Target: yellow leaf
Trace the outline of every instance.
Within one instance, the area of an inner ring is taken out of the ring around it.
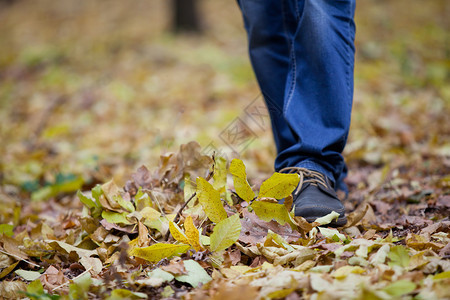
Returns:
[[[269,228],[264,245],[266,247],[272,246],[277,247],[284,248],[284,249],[289,251],[293,251],[294,249],[283,237],[275,233],[271,230]]]
[[[234,186],[239,197],[248,202],[254,199],[255,195],[250,186],[248,182],[244,163],[239,159],[232,159],[230,166],[230,172],[233,176]]]
[[[226,183],[227,179],[227,168],[226,166],[227,162],[225,158],[221,157],[216,157],[215,160],[215,164],[213,178],[214,179],[213,186],[215,189],[221,192],[224,192],[225,190]]]
[[[219,251],[224,250],[234,244],[238,240],[241,230],[241,225],[239,216],[240,215],[236,214],[218,223],[214,228],[213,232],[210,237],[211,251]]]
[[[263,182],[261,186],[258,198],[268,197],[272,198],[281,199],[287,197],[294,191],[298,184],[300,179],[297,174],[284,174],[275,172],[271,177]]]
[[[190,247],[189,245],[179,245],[159,243],[148,247],[140,248],[133,248],[129,253],[130,255],[141,258],[147,260],[151,262],[158,262],[164,258],[168,258],[172,256],[181,254],[186,252]]]
[[[186,244],[190,244],[189,243],[188,239],[184,233],[179,227],[177,224],[171,221],[169,224],[169,228],[170,232],[174,239],[178,241],[179,242]]]
[[[156,210],[151,207],[144,207],[140,212],[140,213],[142,216],[144,218],[149,221],[158,219],[161,215],[161,213],[160,212]]]
[[[291,220],[289,213],[284,205],[276,203],[264,201],[254,201],[251,205],[257,216],[262,220],[268,222],[272,220],[272,219],[276,220],[279,224],[283,225],[287,223],[291,226],[294,230],[296,227]]]
[[[199,201],[205,211],[205,213],[211,221],[217,223],[222,220],[227,218],[226,212],[221,202],[220,197],[220,193],[214,189],[212,185],[203,178],[199,177],[196,179],[197,185],[197,193]]]
[[[194,226],[192,217],[188,216],[185,221],[184,224],[186,235],[190,245],[197,251],[203,250],[203,248],[200,242],[199,236],[200,236],[198,229]]]
[[[11,264],[2,270],[2,272],[0,272],[0,279],[8,275],[17,265],[20,261],[18,261],[16,262],[12,264]]]
[[[334,278],[339,279],[343,279],[347,277],[350,273],[359,274],[361,274],[365,272],[365,269],[364,269],[359,266],[350,266],[349,265],[341,267],[335,271],[332,275]]]

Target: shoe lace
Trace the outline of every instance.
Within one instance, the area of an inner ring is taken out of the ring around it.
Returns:
[[[301,191],[303,184],[307,184],[308,183],[316,186],[321,185],[325,187],[326,188],[328,188],[328,186],[324,175],[319,172],[299,167],[287,167],[280,170],[280,173],[286,173],[290,174],[295,173],[299,175],[300,176],[300,180],[298,185],[295,191],[294,192],[294,196],[298,196],[296,195]]]

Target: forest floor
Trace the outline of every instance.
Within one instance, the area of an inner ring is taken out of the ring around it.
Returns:
[[[203,32],[201,36],[175,35],[169,32],[170,11],[165,1],[79,1],[19,0],[0,9],[0,298],[62,299],[140,299],[145,298],[230,299],[450,299],[450,125],[450,67],[448,35],[450,5],[445,0],[425,1],[398,0],[394,1],[368,0],[357,4],[355,91],[351,132],[344,154],[350,170],[346,181],[351,191],[344,203],[350,220],[346,227],[335,229],[327,227],[328,219],[309,225],[300,218],[293,218],[287,206],[275,202],[297,182],[293,177],[273,177],[274,149],[269,120],[248,59],[245,33],[237,3],[223,0],[201,1]],[[236,137],[232,132],[246,127],[245,134]]]

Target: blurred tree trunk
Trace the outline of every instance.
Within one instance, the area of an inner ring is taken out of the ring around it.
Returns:
[[[198,8],[198,0],[172,0],[172,30],[175,32],[192,32],[197,33],[201,32],[200,22]]]

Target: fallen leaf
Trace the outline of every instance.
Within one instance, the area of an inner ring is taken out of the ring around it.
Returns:
[[[220,222],[222,220],[227,218],[227,214],[224,208],[220,199],[220,193],[214,189],[212,185],[204,179],[198,176],[197,180],[197,193],[199,201],[205,211],[206,214],[210,220],[216,223]]]
[[[321,225],[326,225],[330,223],[334,220],[335,220],[339,217],[339,213],[338,213],[334,211],[322,217],[316,219],[315,222],[319,223]]]
[[[125,289],[116,289],[110,292],[112,293],[107,297],[104,299],[109,300],[110,300],[135,299],[146,299],[148,298],[147,294],[139,292],[135,292]]]
[[[134,248],[130,250],[129,254],[152,262],[157,262],[164,258],[168,258],[172,256],[181,254],[186,252],[190,247],[189,245],[176,245],[170,244],[158,243],[148,247],[140,248]]]
[[[412,292],[416,289],[416,284],[410,281],[404,280],[401,280],[394,282],[385,287],[383,290],[384,291],[393,297],[399,297],[403,295],[408,294]]]
[[[183,260],[184,266],[185,268],[188,273],[189,274],[174,276],[177,281],[189,283],[193,288],[197,287],[201,284],[204,284],[212,280],[212,279],[208,274],[200,265],[200,264],[193,260],[185,260],[184,262]]]
[[[233,176],[234,187],[239,197],[245,201],[249,202],[255,198],[255,194],[251,188],[248,182],[244,163],[239,159],[233,159],[230,164],[230,169],[229,167],[230,172]]]
[[[189,244],[189,241],[185,234],[179,226],[175,223],[171,221],[170,223],[169,221],[169,228],[170,232],[174,239],[181,243],[188,244]]]
[[[217,224],[214,228],[213,232],[210,237],[210,246],[212,251],[219,251],[224,250],[234,244],[238,239],[240,235],[241,229],[241,225],[239,215],[235,213],[235,215],[223,220]]]
[[[184,225],[186,236],[190,245],[197,251],[205,250],[204,249],[200,242],[200,235],[198,229],[194,226],[192,217],[188,216],[185,220]]]
[[[353,273],[354,274],[361,274],[365,272],[366,272],[366,270],[358,266],[344,266],[339,268],[331,274],[331,276],[337,279],[342,279],[346,278],[349,274]]]
[[[273,219],[277,221],[281,225],[288,223],[291,227],[295,228],[295,226],[292,222],[288,212],[285,206],[281,204],[270,202],[259,200],[252,202],[251,207],[259,218],[264,221],[270,221]]]
[[[289,196],[294,191],[297,186],[299,182],[300,178],[297,174],[287,174],[279,173],[275,172],[271,177],[262,183],[258,197],[261,198],[265,197],[278,199],[282,199]]]
[[[16,270],[15,273],[20,276],[24,279],[28,281],[33,281],[37,279],[38,279],[41,275],[42,274],[36,271],[30,271],[19,269],[20,270]]]

